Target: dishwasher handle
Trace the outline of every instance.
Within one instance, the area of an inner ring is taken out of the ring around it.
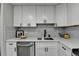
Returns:
[[[34,45],[33,43],[28,43],[30,44],[18,44],[18,46],[23,46],[30,47]]]

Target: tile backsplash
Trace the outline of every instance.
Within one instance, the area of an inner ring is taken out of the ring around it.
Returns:
[[[64,30],[70,34],[72,38],[79,38],[79,26],[75,26],[71,27],[66,28],[66,30]]]
[[[44,37],[44,29],[46,29],[47,33],[47,35],[50,34],[52,38],[53,37],[59,37],[59,34],[57,33],[61,32],[59,33],[64,32],[68,32],[70,34],[71,38],[79,38],[79,26],[75,26],[64,28],[57,28],[52,25],[48,25],[44,24],[46,25],[42,24],[38,24],[40,25],[37,25],[37,27],[30,27],[22,28],[27,36],[34,37]]]
[[[53,37],[57,37],[58,36],[58,32],[63,31],[61,29],[55,28],[54,29],[53,25],[42,25],[44,24],[40,25],[40,24],[36,26],[38,27],[33,28],[27,27],[29,28],[22,28],[26,34],[28,36],[39,37],[43,37],[44,35],[44,29],[46,29],[47,33],[47,35],[50,34],[52,38]]]

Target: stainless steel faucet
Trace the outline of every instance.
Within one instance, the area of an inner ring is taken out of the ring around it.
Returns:
[[[44,31],[44,37],[46,37],[47,31],[46,33],[46,28]]]

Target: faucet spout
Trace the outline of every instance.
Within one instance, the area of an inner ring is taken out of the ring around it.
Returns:
[[[44,31],[44,37],[46,37],[47,31],[46,33],[46,28]]]

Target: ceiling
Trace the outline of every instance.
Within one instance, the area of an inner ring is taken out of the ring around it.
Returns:
[[[12,3],[12,5],[57,5],[59,3]]]

